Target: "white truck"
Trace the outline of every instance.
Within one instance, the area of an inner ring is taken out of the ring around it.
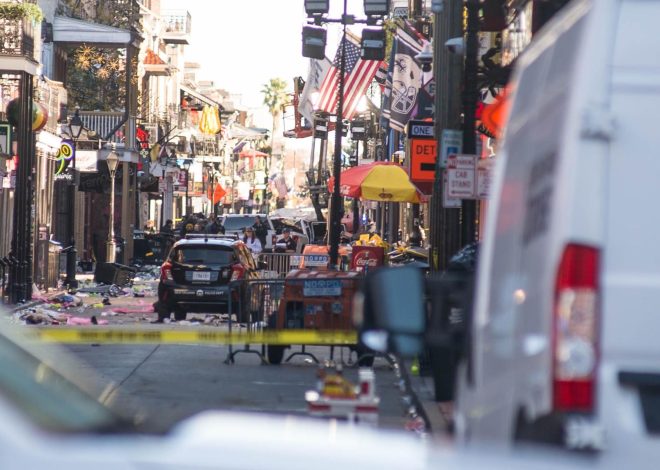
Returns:
[[[656,154],[656,115],[660,105],[660,33],[656,27],[660,14],[659,0],[575,0],[556,15],[518,60],[514,74],[511,109],[495,173],[495,182],[478,259],[474,294],[468,296],[470,281],[456,272],[425,278],[414,268],[377,269],[365,278],[362,296],[356,296],[354,314],[364,345],[382,352],[393,350],[407,358],[419,353],[424,342],[429,348],[438,401],[453,401],[456,441],[475,449],[486,443],[507,447],[534,440],[563,448],[590,450],[591,462],[618,468],[657,468],[660,455],[660,261],[660,219],[655,213],[660,191],[660,159]]]
[[[612,456],[645,455],[652,469],[660,453],[660,339],[660,219],[656,213],[660,189],[660,158],[657,151],[657,115],[660,108],[660,0],[576,0],[550,22],[518,60],[514,74],[511,110],[497,164],[493,199],[489,206],[479,261],[469,351],[457,377],[456,430],[464,442],[489,441],[507,443],[522,440],[550,441],[569,447],[599,449]]]

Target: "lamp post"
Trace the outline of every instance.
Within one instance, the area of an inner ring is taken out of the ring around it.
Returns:
[[[119,159],[116,153],[116,146],[113,142],[111,151],[108,155],[106,161],[109,171],[111,179],[110,185],[111,189],[110,202],[110,213],[108,239],[106,245],[106,263],[114,263],[116,259],[116,247],[114,231],[114,221],[115,187],[115,176],[118,165]]]
[[[316,26],[326,23],[342,23],[342,36],[340,44],[337,98],[335,133],[335,142],[333,166],[334,190],[331,197],[329,243],[330,269],[339,270],[339,248],[341,229],[341,210],[342,198],[339,191],[341,184],[341,152],[344,112],[344,91],[346,67],[346,26],[351,24],[362,23],[369,25],[375,25],[390,12],[390,0],[364,0],[364,10],[367,19],[358,19],[353,15],[349,15],[347,11],[348,0],[343,0],[343,12],[341,18],[335,19],[325,17],[329,10],[329,0],[305,0],[305,8],[307,15]],[[324,57],[325,35],[322,29],[309,26],[303,28],[303,56],[322,59]],[[364,33],[371,31],[364,29],[361,46],[361,57],[366,60],[382,59],[384,52],[384,30],[371,30],[375,35],[374,39]]]
[[[186,197],[186,215],[190,215],[192,211],[189,196],[189,170],[193,160],[187,159],[183,161],[182,166],[186,176],[185,199]]]
[[[70,245],[67,250],[66,267],[66,275],[65,284],[70,288],[77,288],[76,273],[77,251],[75,247],[75,210],[76,206],[75,202],[76,188],[76,161],[77,143],[83,129],[84,124],[80,116],[80,108],[76,107],[74,115],[71,119],[68,126],[74,149],[72,163],[72,180],[69,185],[69,192],[68,231]]]

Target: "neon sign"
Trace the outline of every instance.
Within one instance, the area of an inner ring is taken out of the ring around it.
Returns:
[[[55,175],[61,175],[68,167],[70,162],[74,159],[75,155],[75,147],[73,141],[68,139],[63,139],[59,148],[56,155],[57,169],[56,167]]]

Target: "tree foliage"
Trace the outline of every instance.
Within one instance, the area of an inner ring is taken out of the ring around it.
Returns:
[[[268,107],[269,111],[274,117],[282,113],[282,107],[289,103],[289,97],[286,91],[287,87],[287,83],[282,78],[271,78],[268,84],[263,85],[262,94],[264,95],[264,99],[263,103]]]
[[[125,103],[125,58],[123,50],[109,49],[100,49],[84,45],[76,49],[68,55],[67,72],[67,87],[69,91],[69,102],[78,106],[85,110],[112,111],[120,111],[124,109]]]

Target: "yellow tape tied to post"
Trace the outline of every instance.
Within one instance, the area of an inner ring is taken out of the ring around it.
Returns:
[[[238,332],[199,330],[166,330],[114,328],[31,328],[26,333],[29,337],[46,342],[51,342],[67,344],[220,344],[224,345],[235,344],[307,345],[353,345],[357,343],[357,335],[356,331],[334,330],[323,331],[315,330],[273,330],[250,333],[246,332]]]

